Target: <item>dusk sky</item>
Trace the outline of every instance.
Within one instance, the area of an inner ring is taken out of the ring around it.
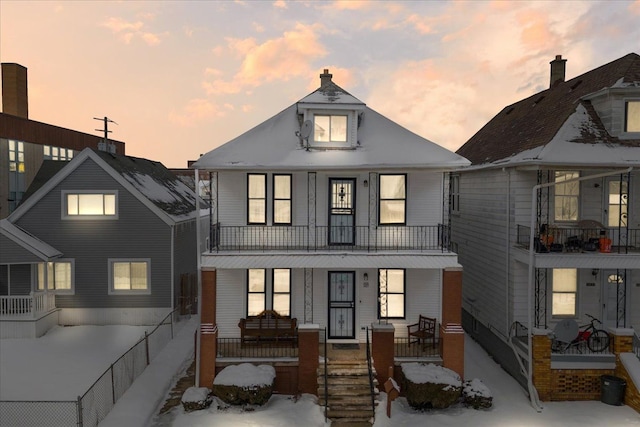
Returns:
[[[549,87],[549,62],[559,53],[567,61],[567,79],[633,52],[640,53],[640,1],[480,1],[458,2],[420,1],[28,1],[0,0],[0,62],[16,62],[28,68],[29,119],[94,134],[103,125],[92,118],[106,116],[115,121],[111,138],[126,142],[126,154],[161,161],[166,167],[179,167],[263,122],[319,87],[319,74],[327,67],[333,75],[333,81],[376,111],[430,140],[454,151],[506,105]]]

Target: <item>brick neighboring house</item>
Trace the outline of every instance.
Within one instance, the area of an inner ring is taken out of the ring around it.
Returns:
[[[325,329],[328,346],[351,345],[361,349],[372,338],[373,356],[380,379],[386,380],[388,366],[407,360],[428,360],[448,366],[463,375],[464,343],[460,317],[461,267],[449,244],[448,207],[448,172],[469,164],[467,160],[407,130],[373,110],[333,82],[328,70],[323,71],[320,88],[256,127],[202,156],[192,166],[210,194],[212,212],[208,245],[201,257],[202,289],[202,316],[199,380],[202,386],[210,386],[217,370],[240,359],[276,365],[276,387],[281,393],[317,392],[318,345],[322,354]],[[298,320],[298,346],[283,357],[258,351],[259,345],[245,346],[242,353],[234,353],[240,345],[239,319],[261,312],[267,308]],[[408,324],[417,322],[420,314],[437,319],[435,345],[407,345]]]
[[[640,55],[631,53],[569,80],[565,80],[566,60],[558,55],[552,62],[549,88],[504,108],[456,152],[472,161],[472,166],[452,175],[452,241],[465,271],[463,282],[463,322],[466,331],[477,340],[517,379],[535,395],[534,384],[542,400],[600,399],[600,374],[613,374],[620,352],[631,351],[631,339],[621,339],[640,327],[640,182],[637,169],[640,165]],[[557,352],[548,336],[560,322],[584,324],[591,322],[588,314],[600,319],[616,343],[603,352]],[[532,335],[534,344],[531,359],[526,343]]]

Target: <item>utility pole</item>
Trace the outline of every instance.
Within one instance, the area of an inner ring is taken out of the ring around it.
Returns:
[[[92,119],[103,121],[104,123],[104,128],[102,129],[94,129],[97,131],[103,131],[104,135],[104,151],[109,152],[115,153],[115,146],[113,147],[109,144],[108,133],[110,133],[113,131],[108,130],[108,123],[113,123],[117,125],[118,124],[114,121],[105,116],[104,118],[99,118],[95,117]]]

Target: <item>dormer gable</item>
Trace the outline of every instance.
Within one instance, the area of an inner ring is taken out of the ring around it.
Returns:
[[[300,134],[301,142],[308,149],[326,150],[337,149],[355,149],[360,145],[358,137],[358,130],[365,108],[365,104],[334,83],[328,69],[324,69],[324,73],[320,74],[321,87],[296,103],[298,116],[301,128]]]
[[[604,88],[594,93],[585,96],[584,99],[590,101],[601,120],[605,128],[609,134],[622,140],[636,139],[640,139],[640,81],[626,81],[622,77],[613,86]]]

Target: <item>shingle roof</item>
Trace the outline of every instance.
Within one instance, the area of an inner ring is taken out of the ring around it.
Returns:
[[[581,99],[586,96],[602,89],[640,81],[640,56],[634,52],[567,81],[557,83],[552,87],[506,107],[464,144],[456,153],[465,157],[475,165],[490,163],[511,157],[519,153],[541,147],[551,142],[571,115],[575,113],[578,105],[582,105],[587,111],[592,124],[588,127],[584,126],[580,136],[572,139],[572,142],[595,143],[604,143],[615,145],[640,147],[640,140],[629,140],[621,141],[607,133],[600,119],[589,102]]]

